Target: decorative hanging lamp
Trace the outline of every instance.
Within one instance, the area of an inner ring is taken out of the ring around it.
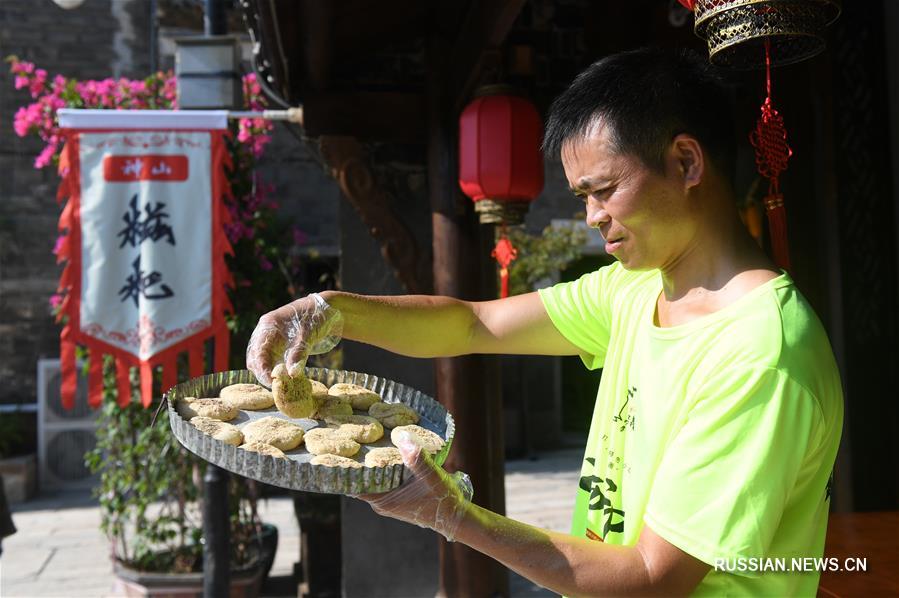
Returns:
[[[542,121],[534,105],[526,99],[517,95],[507,86],[494,85],[479,89],[475,98],[461,113],[459,128],[459,183],[463,192],[473,200],[481,224],[499,224],[497,245],[492,254],[500,265],[501,297],[508,296],[508,270],[517,253],[506,235],[506,226],[521,224],[532,202],[543,189],[543,160],[540,146],[542,135]]]
[[[771,67],[795,63],[814,56],[825,49],[824,30],[840,15],[840,0],[678,0],[695,15],[695,34],[707,41],[711,63],[718,66],[742,69],[765,68],[767,93],[755,128],[749,136],[755,150],[758,172],[770,182],[764,203],[768,218],[772,253],[778,267],[790,269],[784,202],[779,187],[779,176],[785,170],[792,151],[789,146],[783,119],[773,105]]]
[[[766,63],[766,45],[770,46],[771,66],[783,66],[810,58],[825,50],[824,30],[840,15],[840,0],[680,0],[695,16],[695,33],[707,41],[711,62],[719,66],[747,69],[764,67]]]

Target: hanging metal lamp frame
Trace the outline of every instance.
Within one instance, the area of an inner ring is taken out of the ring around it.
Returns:
[[[770,41],[772,66],[780,66],[802,61],[823,51],[825,47],[824,30],[840,15],[841,5],[840,0],[697,0],[695,6],[695,33],[708,42],[710,59],[715,65],[740,69],[750,69],[763,67],[765,63],[765,41]]]

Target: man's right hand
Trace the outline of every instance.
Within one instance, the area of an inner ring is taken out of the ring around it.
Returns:
[[[341,339],[344,320],[340,311],[331,306],[318,294],[312,294],[281,307],[262,316],[253,332],[247,347],[246,362],[248,369],[253,372],[259,382],[270,387],[272,383],[271,371],[282,360],[292,376],[302,372],[309,355],[324,353],[332,349]]]

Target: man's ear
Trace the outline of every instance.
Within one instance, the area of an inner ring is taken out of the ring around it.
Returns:
[[[674,166],[676,174],[682,178],[685,191],[697,186],[702,182],[705,172],[704,152],[698,140],[693,136],[686,134],[678,134],[672,141],[669,157],[669,166]]]

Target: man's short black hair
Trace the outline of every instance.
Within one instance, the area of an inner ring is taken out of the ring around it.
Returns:
[[[636,156],[648,167],[658,172],[664,171],[664,152],[676,134],[687,133],[697,138],[705,150],[706,156],[729,181],[733,176],[735,158],[732,118],[729,96],[719,76],[707,60],[688,50],[673,51],[654,48],[643,48],[608,56],[594,63],[576,77],[572,84],[552,104],[547,122],[543,148],[547,156],[559,156],[563,145],[570,141],[585,138],[599,118],[610,125],[613,143],[619,152]]]

